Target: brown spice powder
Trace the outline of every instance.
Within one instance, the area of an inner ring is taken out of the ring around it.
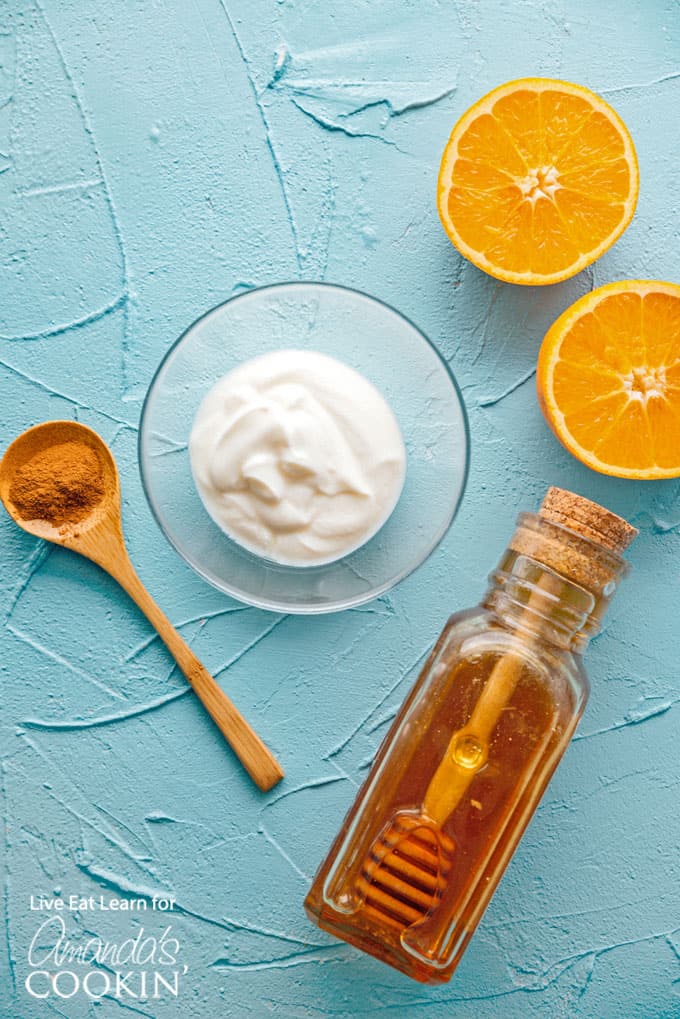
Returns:
[[[44,520],[58,528],[64,525],[81,521],[96,507],[103,497],[105,489],[102,467],[96,452],[84,442],[68,441],[48,448],[34,455],[16,472],[10,488],[9,497],[23,520]]]

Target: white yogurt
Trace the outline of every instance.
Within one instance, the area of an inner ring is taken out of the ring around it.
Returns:
[[[332,562],[359,547],[377,532],[393,511],[403,488],[406,465],[405,447],[396,418],[382,395],[365,377],[341,362],[321,353],[290,349],[264,354],[242,364],[220,379],[206,395],[195,417],[189,444],[191,468],[199,494],[211,518],[234,540],[254,553],[283,564],[307,567]]]

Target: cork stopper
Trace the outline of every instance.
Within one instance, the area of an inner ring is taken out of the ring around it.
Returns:
[[[522,515],[517,529],[510,542],[510,549],[543,563],[566,578],[598,595],[608,592],[612,582],[625,572],[626,565],[619,555],[639,533],[627,521],[594,502],[567,490],[551,487],[546,494],[537,517]]]
[[[545,495],[539,512],[542,517],[564,526],[598,544],[614,552],[621,553],[626,549],[638,534],[638,530],[622,518],[598,504],[570,491],[555,487],[550,487]]]

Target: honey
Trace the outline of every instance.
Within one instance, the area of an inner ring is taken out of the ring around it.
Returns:
[[[481,607],[452,616],[382,745],[370,773],[314,881],[304,906],[317,925],[423,982],[444,982],[452,975],[578,723],[590,690],[580,657],[627,565],[618,553],[637,533],[623,520],[583,498],[551,488],[538,516],[524,514]]]

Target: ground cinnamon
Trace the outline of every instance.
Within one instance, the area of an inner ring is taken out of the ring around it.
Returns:
[[[81,521],[98,505],[104,494],[104,481],[101,463],[95,451],[84,442],[68,441],[48,448],[36,454],[17,470],[8,495],[23,520],[45,520],[58,528],[64,525]]]

